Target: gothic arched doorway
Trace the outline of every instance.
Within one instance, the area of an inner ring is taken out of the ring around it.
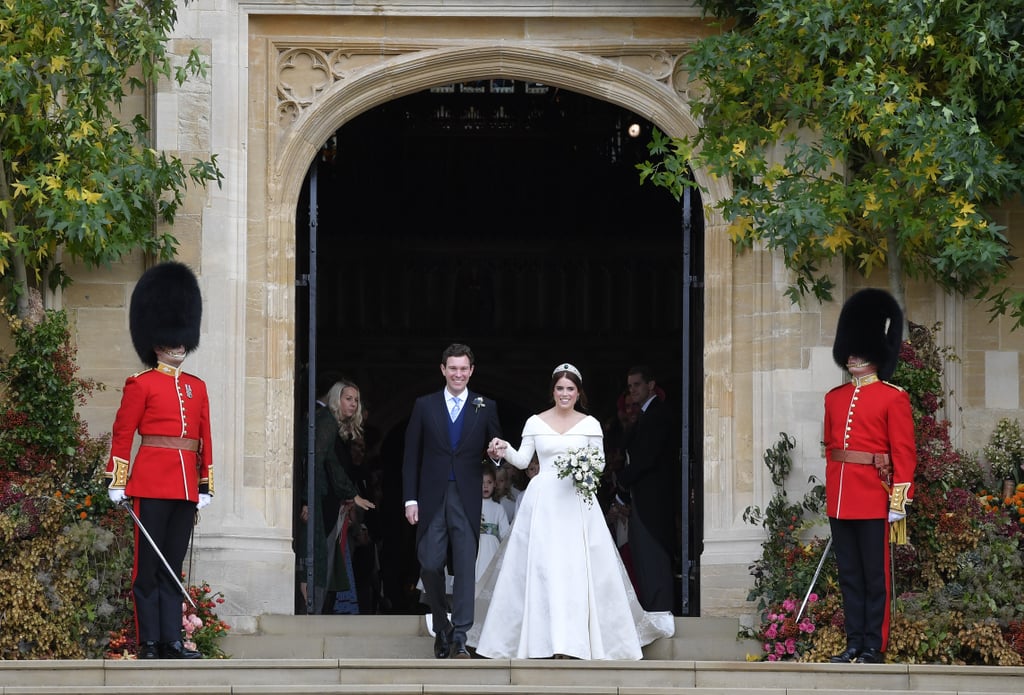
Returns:
[[[690,311],[683,312],[683,235],[692,241],[689,279],[700,288],[703,230],[702,207],[697,199],[684,229],[681,207],[660,190],[640,186],[634,165],[644,158],[651,124],[622,107],[543,84],[506,80],[483,80],[439,87],[390,101],[355,117],[336,131],[317,157],[317,317],[313,323],[304,308],[308,293],[298,292],[296,306],[296,356],[301,364],[307,356],[311,326],[315,327],[318,375],[346,375],[360,385],[369,413],[367,469],[380,471],[384,500],[374,531],[381,538],[386,610],[415,613],[413,556],[401,511],[400,464],[405,419],[415,397],[439,387],[438,356],[448,342],[467,342],[479,360],[472,387],[498,400],[505,432],[514,440],[528,414],[545,407],[546,370],[567,359],[583,369],[592,413],[603,422],[614,423],[628,365],[650,363],[674,407],[691,413],[686,429],[697,442],[688,446],[692,485],[701,484],[702,294],[690,294]],[[692,578],[682,613],[699,614],[699,589],[696,584],[702,514],[698,488],[679,531],[689,534],[687,562]],[[296,273],[301,277],[309,272],[309,200],[304,193],[296,210]],[[296,384],[296,423],[306,410],[306,388]],[[683,407],[683,382],[690,384],[688,409]],[[689,351],[690,374],[683,376],[684,352]]]

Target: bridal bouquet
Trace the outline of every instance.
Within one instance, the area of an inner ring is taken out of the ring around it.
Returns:
[[[605,463],[603,452],[598,447],[585,447],[568,450],[567,455],[558,455],[553,462],[559,478],[570,478],[578,494],[586,501],[588,505],[593,503],[599,484],[600,475]]]

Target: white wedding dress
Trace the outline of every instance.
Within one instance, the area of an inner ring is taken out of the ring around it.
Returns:
[[[520,450],[510,447],[504,458],[519,468],[525,468],[536,450],[540,472],[529,482],[509,535],[477,585],[474,625],[467,638],[481,656],[492,658],[544,658],[559,654],[584,659],[642,659],[641,646],[675,633],[672,613],[647,613],[640,606],[598,503],[589,504],[580,497],[568,478],[558,479],[553,460],[569,450],[587,446],[604,447],[601,425],[590,415],[563,434],[558,434],[535,414],[525,423]]]

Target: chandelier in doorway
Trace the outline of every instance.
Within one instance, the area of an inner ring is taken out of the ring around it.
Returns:
[[[411,131],[425,133],[435,132],[440,133],[462,132],[468,134],[498,134],[504,132],[520,132],[533,130],[558,115],[560,95],[559,89],[540,83],[501,79],[487,79],[434,86],[406,103],[403,115],[406,127]]]

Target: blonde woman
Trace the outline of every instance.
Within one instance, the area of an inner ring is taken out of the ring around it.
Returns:
[[[358,387],[350,381],[340,380],[331,387],[325,399],[327,407],[318,409],[315,418],[315,438],[314,479],[317,511],[314,518],[314,578],[313,613],[332,613],[336,593],[350,588],[343,556],[337,548],[340,535],[352,503],[364,510],[375,508],[374,504],[359,495],[356,486],[345,471],[352,465],[352,446],[362,440],[363,411]],[[299,480],[302,502],[301,520],[306,523],[310,515],[306,500],[308,487],[305,480]],[[305,547],[305,541],[301,540],[300,550]]]

